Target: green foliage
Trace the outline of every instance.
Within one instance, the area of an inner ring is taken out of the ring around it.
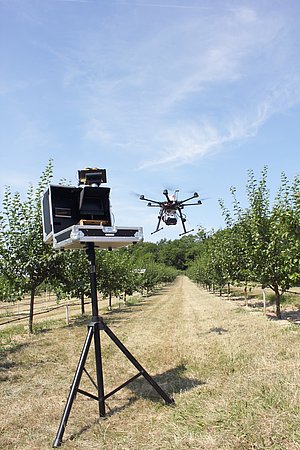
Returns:
[[[1,274],[0,277],[0,301],[5,302],[13,302],[21,299],[23,295],[22,289],[19,288],[17,283],[11,283],[6,277]]]
[[[225,207],[223,200],[219,200],[226,225],[226,229],[210,232],[200,229],[196,235],[187,235],[172,241],[162,240],[157,243],[145,242],[123,249],[112,251],[99,251],[96,258],[98,278],[98,290],[111,301],[111,296],[130,295],[137,291],[149,293],[162,283],[174,281],[179,271],[187,271],[189,276],[196,281],[220,290],[233,283],[246,284],[253,282],[268,286],[274,291],[278,317],[280,317],[280,296],[291,287],[300,284],[300,179],[297,175],[291,183],[283,173],[280,186],[272,206],[267,185],[267,167],[261,173],[260,179],[256,179],[253,171],[249,171],[246,187],[248,202],[248,207],[243,209],[238,201],[236,188],[231,187],[232,201],[232,211]],[[2,212],[0,216],[0,301],[13,301],[19,299],[26,293],[31,293],[30,327],[32,331],[32,321],[34,297],[40,287],[47,283],[56,293],[58,298],[69,297],[78,297],[83,301],[84,296],[90,295],[90,284],[87,259],[84,251],[73,251],[59,252],[44,244],[42,238],[41,198],[52,177],[52,161],[49,162],[35,190],[31,185],[28,190],[26,199],[22,200],[19,193],[13,194],[8,186],[5,191]]]
[[[174,241],[164,239],[156,243],[146,242],[140,243],[128,249],[129,254],[133,256],[135,260],[141,260],[156,263],[160,263],[177,269],[178,270],[186,270],[190,262],[193,261],[197,253],[197,248],[198,242],[203,238],[202,231],[197,236],[190,235],[186,235],[179,239],[173,240]]]
[[[52,171],[52,165],[50,161],[48,165],[41,177],[37,188],[29,187],[26,200],[22,201],[21,197],[19,193],[12,194],[9,186],[5,190],[2,215],[0,225],[1,257],[0,261],[2,274],[12,283],[24,292],[30,291],[32,287],[37,287],[47,276],[51,277],[55,268],[54,257],[54,251],[48,246],[43,243],[42,234],[41,203],[41,196],[47,185],[51,177]]]
[[[140,261],[139,263],[141,272],[139,278],[139,284],[138,289],[142,291],[146,290],[147,294],[151,292],[161,283],[165,283],[172,282],[177,277],[178,273],[176,269],[171,267],[167,267],[166,265],[159,263],[152,263]]]
[[[159,244],[150,242],[140,242],[132,246],[125,250],[126,253],[127,253],[135,259],[133,260],[143,260],[147,259],[149,261],[153,262],[157,262],[159,257],[160,248],[162,244],[165,241],[161,241]],[[124,250],[121,250],[121,252],[124,252]]]
[[[1,283],[2,292],[2,296],[9,294],[11,300],[18,299],[22,295],[31,291],[31,304],[29,324],[30,331],[32,331],[33,305],[35,292],[38,286],[46,280],[54,279],[59,270],[60,262],[60,254],[47,245],[43,243],[41,209],[41,197],[52,176],[52,161],[50,161],[42,174],[35,190],[31,185],[28,190],[26,199],[22,200],[19,192],[13,194],[8,186],[4,192],[3,208],[0,220],[0,264],[2,276],[5,281]]]
[[[232,213],[224,206],[224,202],[220,200],[220,204],[227,228],[219,231],[210,236],[201,243],[198,257],[189,269],[189,275],[194,279],[209,285],[216,284],[220,287],[226,283],[235,282],[239,283],[253,281],[269,287],[274,291],[276,300],[276,315],[280,318],[280,296],[292,286],[296,285],[300,277],[300,264],[299,260],[300,250],[300,181],[297,175],[291,184],[284,173],[281,177],[281,183],[272,207],[269,192],[267,185],[267,167],[262,171],[260,180],[256,180],[253,171],[249,171],[248,180],[246,188],[249,206],[243,210],[236,196],[236,188],[231,188],[233,203]]]
[[[90,296],[90,283],[88,267],[88,261],[85,253],[81,250],[68,250],[61,253],[61,261],[60,272],[52,282],[52,288],[56,294],[58,301],[64,298],[77,298],[81,300],[81,312],[83,316],[85,312],[84,300],[85,296]]]
[[[162,241],[158,244],[159,248],[159,256],[158,261],[168,266],[172,266],[179,270],[186,270],[190,262],[190,261],[194,260],[196,253],[195,237],[192,235],[186,235],[179,239],[171,241]]]
[[[168,265],[166,257],[167,253],[166,249],[170,249],[170,245],[172,241],[161,240],[160,242],[155,244],[151,243],[140,243],[126,250],[130,256],[134,267],[133,271],[136,282],[135,289],[142,292],[145,291],[148,293],[152,291],[161,283],[165,283],[172,282],[177,277],[178,273],[176,266],[171,265],[170,260]],[[150,253],[147,252],[150,248]]]
[[[112,295],[118,296],[123,293],[131,295],[136,287],[136,279],[134,271],[134,266],[132,261],[124,251],[114,250],[116,251],[102,251],[97,253],[96,264],[97,264],[98,284],[98,288],[104,296],[109,298],[109,309],[111,306],[111,299]]]
[[[111,307],[111,295],[118,296],[121,294],[131,295],[136,291],[145,291],[148,293],[152,291],[161,283],[165,283],[173,281],[177,275],[177,270],[160,263],[154,262],[151,254],[145,253],[139,248],[136,254],[132,254],[131,248],[109,252],[105,251],[97,253],[97,259],[98,289],[103,295],[109,299],[109,307]]]

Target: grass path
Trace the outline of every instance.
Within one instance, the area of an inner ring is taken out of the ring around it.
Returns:
[[[143,300],[138,304],[123,311],[115,311],[106,315],[105,319],[111,328],[139,361],[165,390],[175,399],[176,405],[172,407],[164,405],[150,386],[141,378],[116,394],[107,401],[108,418],[97,420],[97,403],[79,395],[74,404],[64,437],[65,442],[62,448],[75,450],[171,450],[175,449],[214,450],[245,450],[256,449],[291,450],[300,449],[300,328],[289,325],[280,326],[277,322],[268,321],[260,314],[250,312],[198,288],[185,277],[178,277],[175,283],[163,289],[161,293]],[[56,432],[86,333],[86,324],[68,326],[62,326],[34,336],[17,336],[18,341],[4,354],[0,400],[1,421],[0,449],[44,450],[50,448]],[[137,372],[109,339],[101,334],[103,353],[105,387],[108,392]],[[91,350],[87,364],[89,372],[93,372],[94,363]],[[87,378],[83,377],[81,387],[93,391]]]

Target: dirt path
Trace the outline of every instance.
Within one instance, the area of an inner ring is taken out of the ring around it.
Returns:
[[[97,403],[79,395],[74,404],[65,434],[64,449],[145,450],[193,449],[198,450],[300,449],[299,419],[300,415],[299,376],[300,337],[298,329],[287,330],[267,320],[260,314],[252,314],[204,291],[200,290],[187,277],[178,277],[175,283],[163,289],[161,293],[142,300],[139,304],[120,311],[116,310],[105,315],[105,320],[120,339],[167,393],[175,398],[176,407],[165,406],[150,385],[140,378],[107,401],[108,418],[99,422],[97,418]],[[50,448],[57,428],[86,333],[86,325],[57,328],[32,337],[22,336],[13,351],[6,353],[0,399],[1,416],[0,448],[40,450]],[[108,392],[137,372],[108,338],[101,333],[105,387]],[[93,374],[94,362],[91,350],[87,364],[88,371]],[[81,387],[91,392],[93,389],[87,378],[83,377]]]

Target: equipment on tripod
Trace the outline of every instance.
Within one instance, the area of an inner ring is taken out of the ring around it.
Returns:
[[[43,236],[45,242],[53,245],[55,249],[63,248],[72,249],[82,249],[88,242],[93,242],[95,247],[112,249],[129,245],[141,241],[143,236],[141,227],[117,227],[112,224],[109,195],[110,193],[110,188],[101,186],[102,183],[106,183],[106,169],[85,169],[78,171],[79,187],[56,185],[50,185],[44,194],[42,202]]]
[[[59,447],[62,443],[63,436],[75,397],[79,393],[97,401],[100,418],[105,416],[105,401],[114,394],[141,376],[151,385],[167,404],[175,403],[173,399],[169,397],[122,343],[99,315],[98,307],[95,256],[95,248],[99,247],[109,249],[127,246],[142,240],[142,228],[119,228],[111,226],[111,220],[109,196],[109,188],[100,187],[101,183],[106,183],[106,171],[102,169],[85,169],[78,171],[80,186],[76,187],[55,186],[50,185],[43,197],[42,204],[44,241],[58,249],[62,248],[69,249],[85,249],[89,260],[92,313],[92,318],[89,324],[86,338],[82,350],[57,433],[53,443],[53,448]],[[104,387],[101,350],[100,331],[104,331],[136,369],[138,373],[105,395]],[[97,382],[95,382],[85,368],[86,361],[92,341],[94,341],[96,376]],[[80,383],[83,372],[91,380],[97,391],[97,395],[85,391],[80,388]]]
[[[192,229],[187,231],[185,225],[186,220],[186,216],[182,212],[183,208],[187,206],[201,205],[202,203],[200,199],[195,203],[185,203],[188,201],[195,198],[199,198],[199,194],[196,192],[190,197],[184,200],[178,200],[178,194],[179,190],[177,189],[172,196],[169,196],[168,190],[166,188],[163,192],[163,194],[167,199],[162,201],[157,201],[145,198],[144,194],[140,196],[140,200],[144,200],[150,202],[146,205],[149,207],[159,207],[160,209],[158,217],[158,222],[156,230],[151,233],[151,235],[163,229],[163,227],[160,228],[161,219],[166,225],[176,225],[178,218],[180,219],[183,227],[184,232],[178,235],[181,236],[190,232],[194,230]]]

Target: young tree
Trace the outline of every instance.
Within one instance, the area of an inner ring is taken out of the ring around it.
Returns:
[[[192,235],[186,235],[178,239],[172,241],[162,242],[159,246],[159,256],[158,261],[168,266],[171,266],[183,271],[186,270],[190,262],[194,260],[196,253],[196,247],[195,240],[196,238]]]
[[[30,293],[29,333],[33,333],[33,324],[34,302],[36,291],[39,285],[45,281],[53,279],[59,271],[60,263],[60,252],[55,252],[51,246],[47,245],[43,242],[41,208],[41,198],[52,176],[52,161],[49,162],[41,176],[38,185],[36,189],[30,186],[27,193],[27,198],[23,201],[19,193],[12,194],[9,187],[6,188],[3,203],[3,210],[0,219],[0,244],[1,256],[0,261],[1,271],[3,275],[9,282],[12,287],[11,292],[21,294]]]
[[[300,260],[299,235],[300,225],[299,202],[299,177],[295,177],[292,185],[283,172],[281,179],[281,185],[279,190],[275,199],[274,205],[270,213],[269,226],[269,241],[266,247],[265,266],[261,270],[263,284],[267,284],[275,292],[276,306],[276,313],[277,317],[281,317],[280,306],[280,301],[281,295],[297,283],[300,278]]]
[[[224,205],[222,200],[219,201],[221,208],[227,227],[224,233],[225,244],[227,252],[227,261],[226,263],[229,277],[232,282],[236,282],[240,284],[244,283],[245,299],[247,303],[247,289],[248,283],[252,278],[252,237],[251,230],[249,226],[249,213],[248,209],[243,210],[236,196],[236,187],[231,187],[230,191],[233,198],[233,216],[230,212]]]
[[[96,257],[98,278],[98,289],[103,293],[104,297],[108,297],[108,308],[111,309],[112,305],[112,297],[113,295],[117,296],[123,293],[130,291],[132,288],[131,284],[134,280],[133,273],[133,266],[127,256],[126,253],[117,250],[113,251],[106,251],[98,252]]]
[[[249,171],[247,187],[247,194],[249,207],[242,211],[235,197],[235,189],[231,189],[234,196],[234,220],[230,215],[229,211],[220,203],[228,225],[233,232],[234,241],[238,250],[234,255],[241,266],[236,275],[236,279],[244,276],[246,280],[252,280],[270,288],[275,292],[276,312],[277,318],[281,318],[281,297],[283,293],[296,283],[299,278],[299,222],[299,176],[295,177],[292,185],[283,173],[281,177],[281,184],[273,205],[270,204],[270,196],[267,184],[267,167],[262,171],[260,180],[256,180],[253,171]]]
[[[83,250],[67,250],[61,254],[62,261],[61,270],[55,281],[54,280],[53,288],[56,293],[57,297],[65,297],[70,298],[74,297],[80,299],[81,303],[81,314],[85,315],[85,296],[91,296],[88,264],[88,260],[86,254]]]

